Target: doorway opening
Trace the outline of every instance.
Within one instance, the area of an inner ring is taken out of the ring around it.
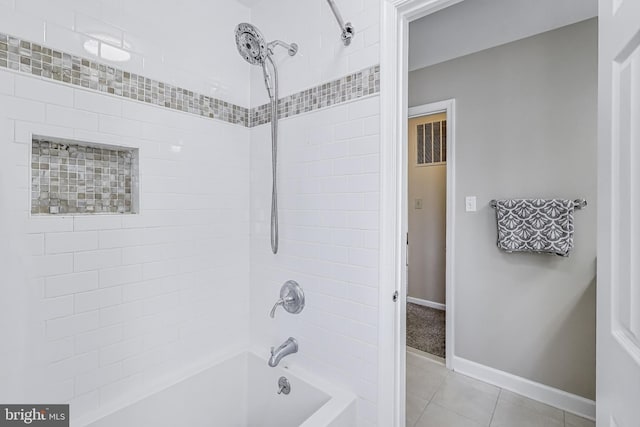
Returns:
[[[405,373],[414,359],[406,350],[407,331],[406,308],[412,301],[412,234],[407,245],[408,218],[417,203],[408,191],[410,117],[443,111],[414,111],[410,106],[456,97],[457,115],[447,114],[448,137],[456,127],[457,143],[447,146],[447,176],[457,177],[452,168],[459,167],[458,185],[447,181],[447,191],[457,192],[447,199],[447,263],[457,263],[457,268],[447,269],[445,357],[447,368],[567,412],[590,418],[595,414],[592,373],[595,340],[585,321],[563,323],[579,332],[553,346],[535,346],[565,356],[575,351],[588,358],[574,357],[544,380],[547,368],[557,367],[557,357],[537,358],[527,349],[533,343],[531,334],[495,332],[513,325],[494,310],[496,296],[505,297],[505,305],[520,319],[531,313],[533,320],[526,322],[540,332],[540,342],[553,334],[554,324],[543,325],[530,295],[537,292],[546,305],[545,282],[568,277],[577,285],[567,289],[567,300],[554,299],[561,320],[572,301],[580,301],[580,317],[593,317],[593,282],[567,272],[575,265],[565,262],[543,270],[546,259],[509,257],[489,249],[495,238],[495,212],[489,208],[490,199],[531,194],[577,194],[595,200],[593,181],[587,182],[596,159],[593,127],[581,140],[592,142],[570,150],[575,129],[585,129],[585,124],[572,123],[588,116],[587,127],[595,123],[597,32],[597,9],[592,2],[578,2],[567,8],[563,20],[539,4],[494,1],[481,3],[456,0],[386,0],[383,9],[381,100],[381,143],[380,266],[380,403],[379,424],[403,426],[417,400]],[[534,284],[517,289],[512,284],[522,284],[522,259],[546,273]],[[483,14],[507,16],[511,9],[514,13],[508,22],[522,22],[512,28],[524,33],[511,34],[491,25]],[[581,244],[589,260],[576,269],[592,278],[593,240]],[[413,26],[412,39],[425,55],[411,55],[409,23],[428,17],[429,25]],[[439,389],[424,398],[437,411],[447,393]],[[558,177],[542,176],[532,165],[541,164]],[[543,124],[552,105],[555,130]],[[499,38],[480,46],[490,27]],[[496,109],[486,102],[496,100],[500,105],[500,121],[494,122]],[[570,344],[577,335],[586,337],[583,345]],[[521,341],[523,351],[515,353],[514,337]],[[438,367],[448,380],[458,375]],[[549,137],[523,130],[551,131]],[[521,13],[530,5],[537,13]],[[538,364],[538,360],[554,360],[552,364]],[[505,125],[514,126],[514,132],[505,132]],[[577,388],[572,378],[584,380]],[[433,379],[432,371],[420,376]],[[487,405],[487,414],[498,406]],[[427,419],[432,415],[423,411],[421,417]],[[588,162],[574,153],[589,156]],[[458,339],[448,337],[454,330]],[[488,425],[487,418],[476,421]],[[467,49],[478,41],[474,51]],[[487,151],[487,140],[494,149]],[[510,366],[503,363],[508,355]],[[546,312],[555,310],[547,304]],[[577,365],[579,359],[589,363]],[[584,114],[573,114],[579,108]]]
[[[407,351],[445,363],[446,332],[446,241],[447,116],[445,111],[410,118],[408,124],[408,154],[407,159],[408,185],[407,210],[408,214],[407,251],[407,321],[406,333]]]

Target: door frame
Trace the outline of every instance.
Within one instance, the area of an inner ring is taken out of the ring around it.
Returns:
[[[405,419],[405,358],[404,346],[406,338],[403,334],[399,307],[406,303],[406,294],[402,284],[406,246],[402,235],[403,220],[403,169],[403,149],[406,145],[408,120],[408,31],[410,22],[465,0],[382,0],[381,5],[381,84],[380,183],[380,224],[378,360],[378,425],[404,427]],[[454,352],[446,358],[451,363]],[[453,339],[447,343],[453,345]],[[447,250],[454,249],[448,246]]]
[[[446,273],[445,284],[445,325],[445,364],[448,369],[453,370],[454,352],[455,341],[454,336],[455,327],[454,318],[454,271],[455,199],[455,99],[445,100],[408,108],[407,119],[440,113],[446,113],[447,129],[446,190],[446,238],[445,269]],[[403,145],[401,176],[403,183],[401,206],[403,210],[401,218],[403,235],[408,232],[408,168],[408,138]],[[401,299],[399,318],[400,323],[398,333],[406,337],[406,299],[408,295],[408,277],[401,282],[401,292],[405,300]],[[406,375],[401,372],[399,379],[401,388],[405,387]],[[404,358],[399,353],[404,352],[404,346],[395,349],[397,358]],[[401,371],[407,371],[405,366]],[[404,275],[409,274],[405,270]]]

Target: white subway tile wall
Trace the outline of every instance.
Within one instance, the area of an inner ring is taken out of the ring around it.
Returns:
[[[377,425],[377,356],[378,278],[376,265],[379,234],[379,96],[370,95],[361,99],[280,120],[279,156],[281,243],[278,256],[274,257],[269,251],[270,161],[269,126],[265,125],[251,129],[252,158],[251,207],[251,305],[252,345],[264,349],[282,342],[291,335],[299,339],[300,352],[290,360],[358,394],[358,427]],[[292,105],[302,91],[368,68],[375,74],[379,72],[374,66],[379,63],[380,37],[380,0],[360,0],[337,2],[344,20],[352,22],[357,32],[352,44],[346,48],[341,42],[339,29],[326,0],[271,0],[256,3],[252,8],[251,21],[268,37],[299,43],[300,49],[296,57],[279,56],[280,97],[289,97]],[[307,292],[307,308],[297,317],[280,312],[274,322],[267,322],[268,309],[275,301],[282,283],[289,279],[297,280]],[[251,104],[254,108],[268,102],[261,70],[257,67],[251,67]]]
[[[368,119],[379,120],[379,96],[373,96],[312,113],[280,120],[279,179],[280,248],[277,257],[270,252],[269,237],[270,190],[271,183],[269,125],[251,128],[251,330],[252,344],[261,350],[280,343],[290,336],[297,337],[300,352],[290,358],[290,363],[300,365],[356,393],[359,397],[359,425],[376,425],[377,382],[378,230],[379,138],[377,134],[365,136],[365,123]],[[278,297],[280,286],[289,278],[298,281],[306,293],[306,307],[298,316],[279,311],[274,322],[268,319],[269,310]]]
[[[38,76],[45,80],[37,81],[32,87],[23,76],[16,79],[16,94],[28,98],[38,97],[50,103],[68,105],[72,103],[72,89],[63,87],[46,88],[46,80],[53,80],[159,106],[248,126],[248,109],[225,101],[164,82],[131,72],[132,64],[127,62],[124,68],[111,66],[102,59],[97,60],[46,46],[8,34],[0,33],[0,67],[6,68],[28,75]],[[47,119],[51,121],[71,123],[82,123],[81,129],[98,130],[98,116],[93,113],[55,105],[47,105]],[[48,93],[48,97],[43,97],[41,93]]]
[[[0,143],[10,159],[11,192],[2,195],[20,218],[13,232],[23,257],[17,269],[26,276],[11,287],[26,303],[15,336],[32,338],[21,352],[0,352],[0,399],[4,401],[69,401],[75,418],[152,387],[192,365],[250,345],[263,351],[295,335],[302,349],[288,359],[358,394],[359,427],[377,425],[378,216],[379,110],[379,0],[361,0],[340,4],[343,16],[356,25],[356,38],[349,48],[342,46],[335,21],[324,0],[260,2],[250,10],[234,2],[185,0],[178,11],[174,2],[128,2],[120,0],[62,0],[54,6],[46,0],[0,1],[0,32],[79,56],[87,56],[83,43],[97,41],[95,31],[116,37],[108,42],[131,53],[130,63],[100,62],[238,105],[259,106],[268,101],[259,68],[248,66],[237,53],[231,37],[237,22],[254,22],[268,38],[298,43],[302,48],[296,57],[279,57],[280,93],[296,116],[283,112],[280,131],[281,250],[275,258],[269,251],[270,157],[269,126],[241,127],[0,69]],[[141,197],[140,214],[121,217],[29,217],[29,149],[32,133],[140,149]],[[279,312],[274,321],[265,321],[282,283],[290,278],[299,281],[307,293],[307,308],[297,317]],[[357,76],[337,105],[315,97],[326,95],[322,84]],[[139,18],[151,9],[157,19],[141,22]],[[185,44],[179,33],[190,33],[193,43]],[[290,20],[293,15],[315,16],[308,20]],[[16,377],[8,367],[20,362]],[[367,73],[366,83],[358,80],[358,72]]]
[[[249,78],[250,67],[237,54],[232,38],[236,23],[250,20],[250,9],[240,4],[223,0],[206,1],[190,0],[181,1],[179,9],[170,0],[129,2],[121,0],[55,0],[13,0],[0,2],[0,31],[43,45],[48,45],[77,56],[89,56],[86,46],[98,43],[124,50],[130,58],[125,62],[109,61],[103,57],[94,57],[112,66],[126,68],[129,72],[146,76],[239,105],[249,105],[249,87],[246,83]],[[189,34],[189,43],[175,34]],[[140,19],[152,13],[154,19]],[[235,65],[221,67],[222,63]]]
[[[35,291],[15,298],[28,306],[25,324],[33,351],[21,361],[31,374],[16,392],[9,381],[0,383],[0,394],[3,400],[71,402],[75,418],[122,398],[146,391],[159,381],[188,367],[249,345],[249,162],[249,128],[179,113],[166,114],[163,109],[106,96],[30,77],[38,90],[30,90],[28,82],[6,70],[0,70],[5,93],[0,118],[15,131],[3,133],[0,146],[12,155],[8,162],[17,169],[10,192],[2,195],[2,204],[21,218],[12,232],[23,259],[24,289],[33,281]],[[54,138],[83,136],[88,142],[107,141],[140,149],[141,211],[125,220],[122,216],[30,216],[28,204],[4,204],[28,194],[30,175],[27,167],[32,134],[46,133]],[[10,356],[0,352],[0,364],[11,364]],[[108,123],[108,126],[91,125],[92,133],[82,133],[89,123]],[[66,111],[58,115],[59,103],[64,103]],[[125,111],[135,111],[135,115],[124,117]]]
[[[279,90],[281,98],[364,69],[380,62],[379,48],[380,0],[353,0],[337,2],[344,21],[353,23],[356,33],[351,45],[347,47],[343,45],[335,18],[325,0],[272,0],[258,2],[251,8],[251,20],[269,40],[276,39],[297,43],[300,47],[297,55],[289,58],[283,50],[276,51],[280,83]],[[268,99],[260,67],[251,67],[251,103],[253,107],[267,103]]]

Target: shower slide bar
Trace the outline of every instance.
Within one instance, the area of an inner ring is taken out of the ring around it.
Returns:
[[[574,200],[574,208],[578,209],[582,209],[586,207],[587,203],[586,199],[578,199]],[[497,204],[497,202],[495,199],[490,201],[490,207],[495,208],[496,208]]]
[[[352,39],[355,35],[355,30],[353,26],[350,22],[344,23],[343,19],[336,5],[334,0],[327,0],[327,4],[328,3],[335,17],[342,32],[341,34],[341,38],[345,46],[350,45]]]

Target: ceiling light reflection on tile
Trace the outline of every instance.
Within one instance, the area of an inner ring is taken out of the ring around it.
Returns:
[[[83,46],[88,53],[106,60],[116,62],[125,62],[130,60],[131,54],[122,48],[114,46],[114,44],[121,44],[121,41],[111,36],[104,34],[91,34],[89,35],[95,39],[86,40]],[[126,48],[131,48],[125,43],[123,47]]]

